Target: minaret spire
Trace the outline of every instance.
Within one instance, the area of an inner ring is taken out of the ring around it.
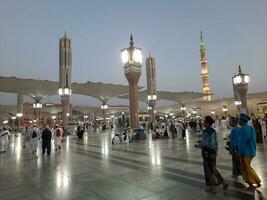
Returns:
[[[203,41],[202,30],[201,32],[200,30],[200,39],[202,43]]]

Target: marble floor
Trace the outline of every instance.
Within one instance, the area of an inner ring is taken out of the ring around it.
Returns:
[[[146,200],[209,199],[265,199],[267,196],[267,146],[261,145],[257,146],[257,156],[253,162],[253,166],[262,180],[263,186],[254,193],[248,193],[243,191],[244,184],[241,178],[235,180],[231,178],[231,159],[228,153],[224,148],[223,140],[220,143],[220,147],[217,161],[219,170],[230,185],[229,190],[223,191],[220,187],[217,194],[206,193],[205,188],[202,161],[199,150],[194,148],[194,145],[198,139],[193,133],[187,131],[187,139],[183,141],[165,139],[153,141],[149,139],[141,141],[135,141],[130,144],[111,145],[111,132],[99,133],[89,132],[85,136],[83,141],[79,141],[72,136],[67,137],[65,141],[61,152],[56,152],[52,148],[52,153],[50,157],[43,157],[38,151],[38,158],[34,159],[28,148],[22,149],[22,137],[11,138],[11,143],[7,153],[0,153],[0,200],[23,199],[31,200],[48,199],[54,200],[58,199],[62,200],[67,199],[89,199],[126,200],[139,199]]]

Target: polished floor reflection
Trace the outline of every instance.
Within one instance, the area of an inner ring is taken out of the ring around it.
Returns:
[[[153,141],[149,139],[142,141],[135,141],[131,144],[111,145],[110,132],[102,133],[95,133],[91,132],[86,134],[83,141],[79,141],[70,135],[64,142],[64,146],[61,152],[55,152],[53,148],[50,158],[41,156],[39,148],[39,156],[36,160],[32,156],[29,149],[23,149],[21,145],[23,138],[20,136],[16,138],[12,138],[8,152],[0,154],[0,200],[15,199],[25,199],[30,200],[45,199],[49,199],[53,200],[58,199],[108,199],[121,200],[142,199],[147,200],[206,199],[265,199],[267,196],[267,151],[262,144],[257,147],[257,157],[253,160],[253,165],[263,182],[263,186],[256,192],[252,194],[243,191],[243,182],[241,176],[237,181],[231,178],[231,158],[224,148],[223,142],[221,140],[218,161],[218,168],[230,184],[229,190],[225,191],[219,190],[217,194],[210,194],[205,192],[203,169],[202,162],[199,150],[195,149],[194,144],[198,139],[193,133],[187,132],[187,141],[169,140],[164,139]]]

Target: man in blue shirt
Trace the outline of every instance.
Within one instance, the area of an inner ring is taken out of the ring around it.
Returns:
[[[194,147],[201,148],[202,152],[204,170],[206,187],[206,191],[209,192],[216,193],[217,191],[216,186],[222,185],[225,191],[228,187],[228,183],[226,183],[216,167],[216,161],[218,149],[218,142],[217,135],[215,129],[212,128],[212,125],[215,121],[210,116],[206,116],[204,121],[204,125],[205,129],[203,131],[202,141]]]
[[[235,117],[230,117],[229,124],[231,127],[231,132],[229,138],[229,151],[232,156],[232,163],[233,167],[232,172],[232,176],[233,178],[237,178],[240,174],[241,176],[241,171],[240,158],[237,153],[238,149],[238,144],[240,137],[240,129],[238,126],[239,119]]]
[[[246,192],[247,191],[255,192],[255,188],[255,184],[257,188],[261,186],[261,181],[260,179],[254,170],[251,166],[252,159],[256,156],[256,134],[254,129],[247,124],[247,123],[250,119],[247,115],[243,114],[240,114],[240,119],[239,123],[241,127],[240,130],[240,137],[238,145],[238,152],[241,158],[242,174],[244,181],[250,186],[246,188]]]

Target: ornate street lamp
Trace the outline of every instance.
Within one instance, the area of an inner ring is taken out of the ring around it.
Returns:
[[[134,46],[133,38],[131,34],[130,41],[130,47],[122,49],[121,52],[121,56],[124,67],[124,72],[129,84],[129,95],[130,115],[130,125],[132,129],[135,129],[139,127],[139,110],[138,99],[139,101],[138,92],[138,82],[141,74],[142,60],[142,53],[141,48],[138,48]]]
[[[247,112],[247,96],[248,84],[250,80],[249,77],[249,75],[247,74],[242,73],[241,68],[239,65],[239,70],[237,74],[235,74],[232,78],[234,86],[234,94],[236,91],[236,101],[241,101],[234,105],[239,106],[240,106],[240,112],[246,114]]]
[[[108,109],[108,105],[104,104],[102,105],[101,106],[102,111],[103,110],[107,110]]]
[[[186,111],[186,107],[183,105],[182,104],[181,111],[185,111],[184,112]]]

